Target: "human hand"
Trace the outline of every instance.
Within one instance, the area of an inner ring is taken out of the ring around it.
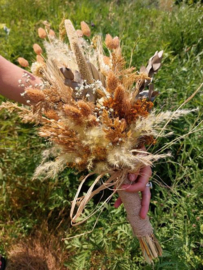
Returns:
[[[151,170],[150,166],[146,166],[138,171],[136,174],[132,174],[130,173],[128,174],[128,178],[132,183],[132,185],[126,184],[122,185],[121,188],[123,189],[127,192],[137,192],[141,191],[142,195],[141,205],[141,209],[139,214],[140,216],[140,218],[145,219],[147,215],[149,208],[150,200],[151,196],[150,187],[146,186],[152,174],[152,170]],[[118,198],[115,203],[113,207],[118,208],[122,203],[121,199],[119,198]]]

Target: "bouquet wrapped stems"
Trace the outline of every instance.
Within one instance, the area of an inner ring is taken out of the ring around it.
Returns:
[[[124,190],[118,189],[117,191],[123,203],[127,213],[127,217],[130,224],[132,228],[134,236],[138,238],[143,255],[145,259],[148,263],[151,263],[153,259],[157,258],[158,256],[162,256],[162,249],[158,241],[155,237],[153,233],[153,229],[149,220],[149,219],[148,215],[145,219],[141,219],[139,215],[141,207],[141,201],[140,196],[138,192],[132,193],[127,192]],[[131,182],[127,178],[124,180],[124,184],[129,184],[130,186]]]

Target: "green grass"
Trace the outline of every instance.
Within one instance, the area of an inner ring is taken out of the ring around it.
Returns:
[[[140,252],[137,240],[132,238],[131,230],[127,221],[123,207],[115,210],[110,202],[99,216],[95,216],[89,219],[85,224],[78,227],[71,227],[69,217],[70,203],[74,196],[78,185],[78,175],[68,169],[59,175],[57,179],[51,179],[44,181],[31,181],[33,172],[40,160],[40,152],[50,145],[38,137],[35,128],[31,125],[22,124],[16,116],[0,113],[0,225],[0,253],[7,255],[9,248],[20,239],[32,235],[34,231],[41,230],[42,224],[46,223],[48,228],[47,234],[62,235],[70,239],[60,242],[65,258],[65,269],[100,269],[131,270],[164,269],[186,269],[195,270],[203,268],[203,186],[202,182],[203,164],[203,130],[179,139],[173,146],[165,150],[172,152],[172,158],[158,163],[153,169],[154,188],[152,194],[150,217],[157,236],[162,244],[164,251],[163,257],[156,261],[153,266],[149,266],[144,263]],[[16,59],[20,56],[24,57],[31,62],[34,58],[32,44],[36,42],[41,44],[41,40],[37,36],[37,28],[41,26],[44,20],[48,20],[56,32],[63,17],[70,18],[78,29],[81,20],[95,24],[91,27],[93,33],[110,33],[114,36],[118,35],[121,39],[125,58],[129,61],[132,54],[132,64],[138,68],[147,62],[156,50],[164,50],[163,66],[155,78],[155,85],[160,94],[155,103],[155,107],[158,111],[170,109],[174,110],[195,91],[202,82],[203,59],[203,7],[198,4],[189,6],[184,4],[173,7],[172,11],[163,10],[159,8],[158,1],[108,1],[90,0],[78,1],[40,0],[30,1],[0,0],[0,24],[4,24],[11,29],[9,36],[0,28],[0,54],[17,64]],[[160,140],[152,150],[155,151],[165,144],[189,131],[196,125],[200,123],[199,129],[202,129],[203,109],[203,88],[184,108],[194,108],[199,107],[199,111],[194,112],[183,118],[170,124],[168,129],[173,130],[174,135],[169,138]],[[96,206],[92,203],[89,210]]]

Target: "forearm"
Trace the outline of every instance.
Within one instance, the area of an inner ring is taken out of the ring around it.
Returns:
[[[10,99],[21,103],[26,104],[26,99],[22,96],[21,95],[24,91],[26,86],[30,85],[33,86],[40,83],[40,79],[35,77],[31,74],[25,70],[11,63],[1,56],[0,57],[0,94]],[[25,77],[25,73],[29,75],[29,78]],[[28,81],[26,83],[26,80],[30,80]]]

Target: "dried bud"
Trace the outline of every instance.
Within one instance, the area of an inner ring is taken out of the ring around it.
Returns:
[[[88,25],[83,21],[81,23],[81,28],[83,35],[87,36],[88,38],[91,34],[91,31]]]
[[[109,34],[107,34],[105,39],[105,43],[107,47],[107,48],[112,49],[114,49],[114,44],[112,36]]]
[[[55,37],[55,33],[54,30],[50,29],[49,32],[48,36],[49,35],[51,37]]]
[[[17,60],[19,64],[23,67],[28,67],[29,65],[28,61],[25,59],[21,57],[20,56]]]
[[[40,63],[44,63],[44,60],[42,56],[41,55],[37,55],[36,58],[37,62]]]
[[[76,33],[78,37],[82,37],[83,35],[83,34],[82,30],[78,29],[77,31],[76,29]]]
[[[40,38],[45,38],[47,36],[46,31],[42,28],[38,28],[38,34]]]
[[[37,103],[44,100],[45,98],[45,96],[42,90],[29,88],[25,91],[27,98],[28,96],[28,99],[35,103]]]
[[[120,42],[118,37],[117,36],[113,38],[113,43],[114,49],[116,49],[120,46]]]
[[[117,78],[112,71],[108,73],[107,80],[107,89],[110,93],[114,92],[117,87],[118,83],[118,79]]]
[[[34,52],[38,55],[42,54],[42,49],[38,44],[34,44],[33,47]]]

